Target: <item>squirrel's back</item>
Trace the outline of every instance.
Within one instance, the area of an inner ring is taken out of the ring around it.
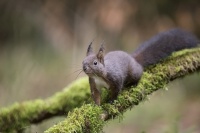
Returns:
[[[161,59],[165,58],[171,54],[173,52],[184,49],[189,48],[196,47],[197,45],[200,41],[194,36],[188,32],[178,29],[173,29],[166,32],[161,33],[153,37],[149,40],[143,43],[132,55],[138,63],[139,63],[144,67],[149,66],[147,65],[155,64],[161,60]]]
[[[117,75],[127,75],[127,72],[129,65],[130,60],[134,60],[133,59],[128,53],[121,51],[114,51],[107,53],[104,58],[105,66],[107,71]]]

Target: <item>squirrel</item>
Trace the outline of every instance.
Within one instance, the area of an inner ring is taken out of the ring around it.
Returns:
[[[163,59],[169,56],[173,52],[180,50],[185,49],[196,47],[199,42],[200,42],[195,36],[190,33],[180,29],[173,29],[168,31],[160,33],[153,37],[149,40],[140,45],[140,46],[136,51],[131,54],[129,54],[123,51],[114,51],[108,52],[104,57],[104,52],[105,50],[102,44],[97,54],[94,53],[92,47],[92,41],[88,47],[86,57],[82,63],[83,67],[83,71],[89,76],[89,82],[91,91],[92,99],[94,100],[95,104],[100,105],[101,101],[100,92],[100,88],[104,87],[109,88],[111,92],[110,99],[111,102],[116,99],[121,90],[127,85],[136,85],[140,79],[143,73],[144,68],[150,65],[156,64]]]

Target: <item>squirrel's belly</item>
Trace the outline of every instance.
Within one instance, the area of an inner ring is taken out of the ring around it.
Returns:
[[[104,87],[108,89],[109,87],[109,86],[104,80],[99,77],[95,77],[97,76],[94,77],[97,89],[100,89]]]

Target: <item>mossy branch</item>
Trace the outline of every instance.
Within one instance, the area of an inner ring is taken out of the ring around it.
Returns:
[[[134,105],[136,105],[146,97],[146,95],[150,94],[159,88],[163,88],[169,81],[174,79],[186,75],[200,68],[200,48],[195,48],[197,49],[186,50],[178,52],[163,62],[155,66],[150,68],[145,71],[141,80],[137,87],[132,87],[121,94],[118,98],[113,105],[108,104],[104,104],[100,107],[92,104],[86,104],[79,108],[68,114],[68,118],[62,122],[46,131],[47,132],[62,132],[67,131],[87,132],[92,131],[96,132],[101,130],[106,120],[119,115],[125,110],[132,107]],[[80,107],[84,103],[90,99],[90,92],[87,78],[83,78],[76,81],[62,91],[57,93],[53,96],[45,100],[39,99],[33,101],[29,101],[21,103],[17,103],[9,107],[0,109],[0,132],[5,132],[15,130],[19,131],[31,124],[38,123],[48,118],[59,115],[66,115],[70,111],[76,107]],[[97,118],[101,117],[101,119]]]
[[[200,47],[195,49],[185,50],[175,53],[171,56],[161,63],[157,64],[156,66],[152,66],[145,71],[139,83],[136,87],[132,87],[124,91],[119,95],[117,100],[111,105],[106,103],[101,106],[97,106],[93,104],[86,104],[80,107],[75,109],[69,113],[67,118],[63,121],[45,131],[45,133],[73,133],[97,133],[102,131],[103,127],[107,120],[117,116],[121,116],[122,113],[128,109],[134,107],[132,106],[137,105],[142,101],[150,94],[154,92],[159,89],[163,88],[171,81],[177,78],[182,77],[196,71],[200,69]]]
[[[63,91],[57,93],[51,97],[45,100],[39,99],[31,101],[27,101],[22,103],[16,103],[9,107],[1,108],[0,111],[0,133],[3,132],[8,132],[13,130],[20,131],[27,127],[27,126],[31,124],[35,124],[41,122],[41,121],[54,116],[63,115],[67,115],[68,112],[76,107],[79,107],[88,100],[90,96],[90,92],[87,78],[83,78],[81,79],[76,81],[69,86],[63,89]]]

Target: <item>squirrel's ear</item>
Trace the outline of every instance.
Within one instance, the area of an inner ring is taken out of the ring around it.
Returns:
[[[93,54],[92,41],[88,47],[86,55],[88,56],[89,55]]]
[[[104,65],[104,50],[105,50],[103,45],[104,41],[101,45],[101,46],[97,55],[97,58],[100,62],[101,63]]]

